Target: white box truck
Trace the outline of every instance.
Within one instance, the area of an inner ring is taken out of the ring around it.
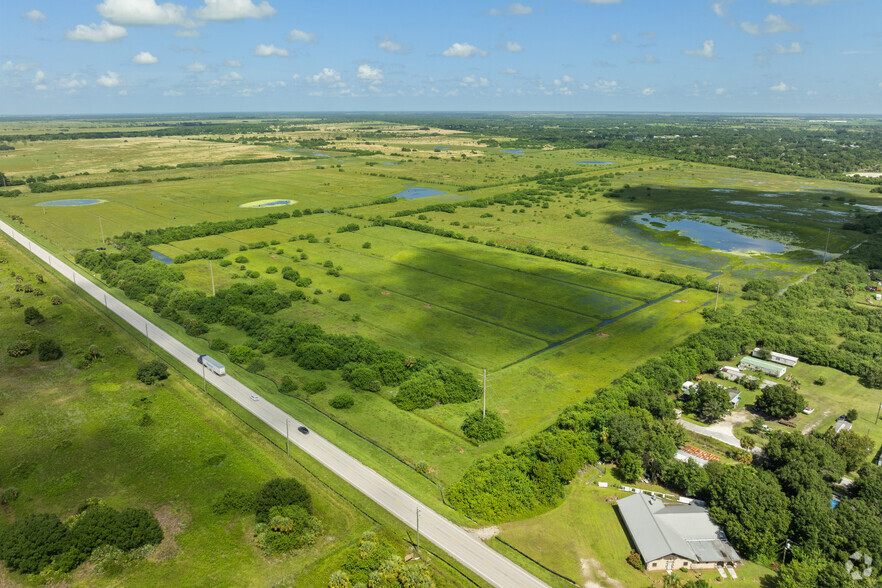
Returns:
[[[217,375],[221,376],[225,375],[225,369],[224,365],[218,362],[214,359],[209,356],[205,355],[200,355],[197,361],[202,365],[206,367]]]

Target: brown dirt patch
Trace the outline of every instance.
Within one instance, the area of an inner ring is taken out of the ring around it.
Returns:
[[[682,299],[676,299],[672,301],[675,303],[683,303],[688,302],[688,300]]]
[[[164,505],[155,511],[154,514],[162,529],[164,537],[162,541],[156,549],[151,558],[155,561],[160,561],[174,557],[181,550],[176,540],[176,536],[184,530],[189,523],[190,519],[189,514],[177,511],[170,505]]]
[[[612,578],[604,571],[599,561],[589,558],[580,559],[582,575],[586,580],[583,584],[583,588],[605,588],[609,587],[620,588],[624,588],[624,584],[620,581]]]
[[[607,338],[611,336],[607,333],[599,333],[598,332],[597,337],[602,338]]]

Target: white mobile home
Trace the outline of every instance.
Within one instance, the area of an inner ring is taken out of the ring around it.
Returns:
[[[773,351],[769,352],[769,353],[769,361],[791,367],[795,366],[798,362],[800,358],[787,355]],[[764,355],[761,349],[758,347],[753,349],[752,354],[755,357],[760,358]]]

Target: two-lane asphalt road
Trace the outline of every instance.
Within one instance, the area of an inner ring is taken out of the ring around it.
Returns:
[[[411,528],[416,528],[418,515],[420,534],[436,545],[490,584],[502,588],[548,588],[546,584],[485,544],[479,539],[427,507],[374,471],[315,433],[302,434],[297,429],[300,423],[271,403],[261,398],[257,401],[250,399],[254,392],[231,376],[218,376],[198,363],[198,354],[176,339],[140,315],[116,298],[1,220],[0,229],[5,232],[64,277],[69,280],[142,333],[187,367],[206,378],[213,386],[231,398],[283,436],[289,427],[291,441],[300,448]]]

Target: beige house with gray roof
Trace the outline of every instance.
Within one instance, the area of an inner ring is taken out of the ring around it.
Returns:
[[[646,494],[638,493],[618,501],[619,512],[631,539],[644,561],[648,571],[676,570],[680,568],[695,569],[709,569],[719,566],[735,566],[741,563],[740,557],[727,541],[724,531],[710,519],[707,509],[695,505],[673,504],[666,505],[660,499]]]

